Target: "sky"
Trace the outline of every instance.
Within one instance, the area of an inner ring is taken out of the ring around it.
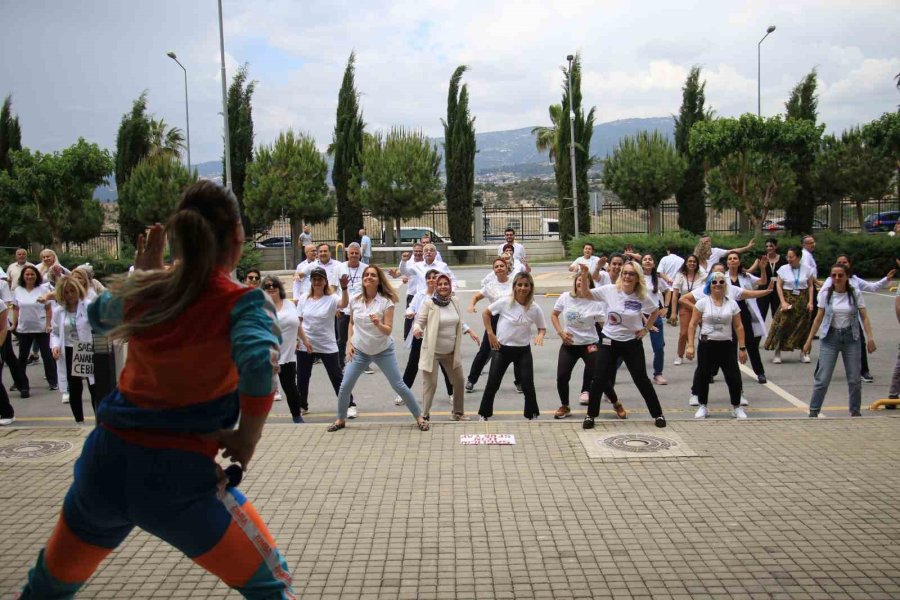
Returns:
[[[331,142],[339,88],[350,51],[356,51],[356,82],[368,131],[385,130],[396,124],[421,129],[429,136],[441,136],[450,75],[459,64],[469,65],[464,79],[479,133],[549,124],[547,106],[560,100],[566,56],[577,51],[583,59],[583,100],[596,108],[596,121],[675,115],[679,109],[683,83],[691,66],[699,65],[707,82],[707,103],[720,116],[733,116],[757,110],[757,47],[769,24],[778,27],[761,45],[761,106],[765,117],[781,113],[792,88],[814,67],[819,72],[819,119],[834,133],[897,109],[900,97],[893,79],[900,71],[900,11],[896,0],[614,1],[584,0],[516,2],[487,0],[360,2],[305,0],[223,0],[226,76],[229,82],[239,65],[248,63],[250,78],[257,81],[253,110],[256,144],[268,144],[288,128],[312,135],[322,150]],[[0,96],[11,94],[22,128],[24,146],[45,152],[63,149],[81,137],[113,151],[119,121],[141,91],[149,90],[149,112],[184,130],[184,73],[165,53],[174,50],[188,71],[191,148],[193,163],[221,159],[223,134],[217,1],[213,0],[0,0],[4,34],[0,38]]]

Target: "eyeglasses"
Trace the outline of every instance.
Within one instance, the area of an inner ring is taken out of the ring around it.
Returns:
[[[247,276],[247,278],[246,279],[250,281],[259,281],[260,278],[257,276]]]
[[[714,280],[710,282],[712,286],[713,285],[725,285],[725,281],[723,280]]]
[[[278,289],[276,285],[272,284],[266,284],[262,287],[266,290],[269,290]]]
[[[621,274],[622,277],[637,277],[637,273],[632,271],[622,271]]]

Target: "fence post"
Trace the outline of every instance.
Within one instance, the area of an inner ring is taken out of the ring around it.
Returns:
[[[479,200],[475,200],[473,204],[474,214],[474,245],[484,245],[484,215],[482,202]]]
[[[839,234],[842,229],[842,204],[841,199],[833,199],[829,205],[829,228],[834,232]]]

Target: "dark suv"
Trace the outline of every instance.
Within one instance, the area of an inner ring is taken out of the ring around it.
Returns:
[[[865,218],[864,225],[866,232],[871,233],[892,231],[900,216],[900,211],[887,211],[883,212],[870,214]]]

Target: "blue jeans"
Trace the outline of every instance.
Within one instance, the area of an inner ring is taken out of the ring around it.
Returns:
[[[654,356],[653,359],[653,376],[662,375],[664,366],[664,350],[665,344],[663,328],[663,319],[660,315],[653,325],[658,329],[658,332],[650,331],[649,335]]]
[[[408,386],[404,383],[394,351],[393,342],[386,350],[374,355],[366,354],[355,348],[353,360],[346,364],[338,396],[338,420],[346,420],[352,392],[357,380],[370,365],[373,361],[385,376],[393,389],[405,402],[407,407],[414,417],[418,418],[421,414],[421,409],[414,395]]]
[[[843,329],[830,329],[825,337],[820,340],[819,355],[814,376],[814,384],[810,406],[810,413],[816,413],[820,411],[832,377],[839,352],[842,356],[849,390],[849,409],[851,413],[860,411],[861,405],[861,379],[860,374],[861,352],[859,341],[853,339],[852,329],[848,327]]]

